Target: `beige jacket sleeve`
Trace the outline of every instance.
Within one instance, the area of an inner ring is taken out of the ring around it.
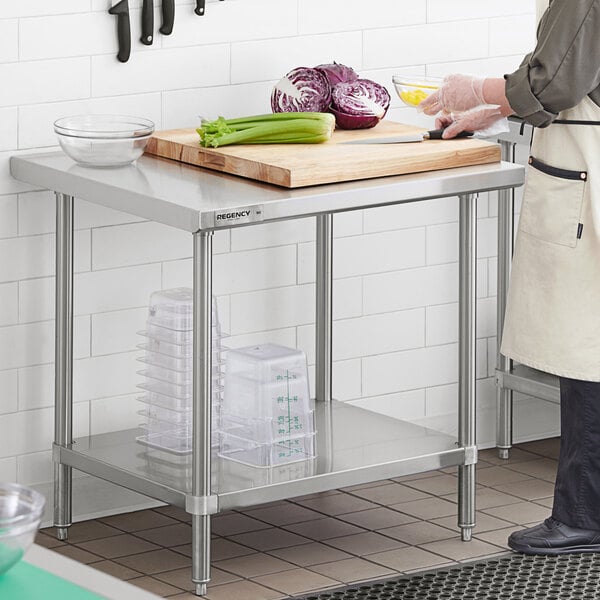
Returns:
[[[537,45],[532,53],[526,56],[521,66],[513,73],[506,76],[506,95],[515,113],[534,126],[545,127],[555,119],[560,111],[575,106],[586,96],[598,88],[600,84],[600,0],[553,0],[539,24]]]

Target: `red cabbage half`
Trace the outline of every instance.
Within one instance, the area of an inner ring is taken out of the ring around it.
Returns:
[[[327,112],[331,102],[331,89],[326,76],[315,68],[300,67],[292,70],[275,85],[271,95],[271,106],[273,112]]]
[[[372,115],[371,116],[365,115],[358,115],[343,113],[336,110],[331,106],[329,110],[335,117],[337,128],[348,130],[355,129],[364,129],[374,127],[379,123],[380,119],[379,117]]]
[[[338,114],[365,118],[362,123],[354,118],[345,120],[354,124],[351,128],[367,128],[375,126],[385,115],[390,104],[391,98],[386,88],[373,81],[365,79],[358,79],[354,81],[336,84],[332,90],[332,107],[336,112],[336,123],[342,128],[350,128],[344,126],[344,120]]]
[[[357,80],[359,77],[357,73],[351,68],[334,61],[332,64],[322,64],[314,67],[326,76],[329,83],[332,87],[338,83],[348,82]]]

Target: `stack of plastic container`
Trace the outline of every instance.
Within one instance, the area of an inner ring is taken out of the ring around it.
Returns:
[[[146,392],[139,399],[145,406],[139,412],[144,418],[141,426],[145,433],[136,439],[147,446],[178,455],[191,454],[192,446],[193,351],[193,298],[191,288],[176,288],[155,292],[151,295],[146,330],[139,333],[147,340],[138,346],[146,352],[139,360],[146,365],[145,369],[138,372],[145,380],[137,386]],[[213,297],[212,310],[212,362],[213,388],[212,407],[213,445],[218,446],[219,419],[222,400],[222,336],[215,301]]]
[[[223,458],[258,467],[268,467],[313,458],[315,454],[314,412],[310,399],[307,372],[306,357],[302,351],[273,344],[228,350],[225,373],[225,386],[222,410],[219,455]]]

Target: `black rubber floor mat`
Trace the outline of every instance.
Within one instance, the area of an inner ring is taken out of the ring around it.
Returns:
[[[303,596],[303,600],[573,600],[587,600],[600,599],[600,555],[588,553],[557,556],[527,556],[518,554],[431,571],[405,577],[352,586],[337,590]]]

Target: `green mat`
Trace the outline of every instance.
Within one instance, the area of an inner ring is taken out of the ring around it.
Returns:
[[[0,600],[105,600],[100,596],[43,570],[33,566],[22,560],[6,573],[0,576]]]

